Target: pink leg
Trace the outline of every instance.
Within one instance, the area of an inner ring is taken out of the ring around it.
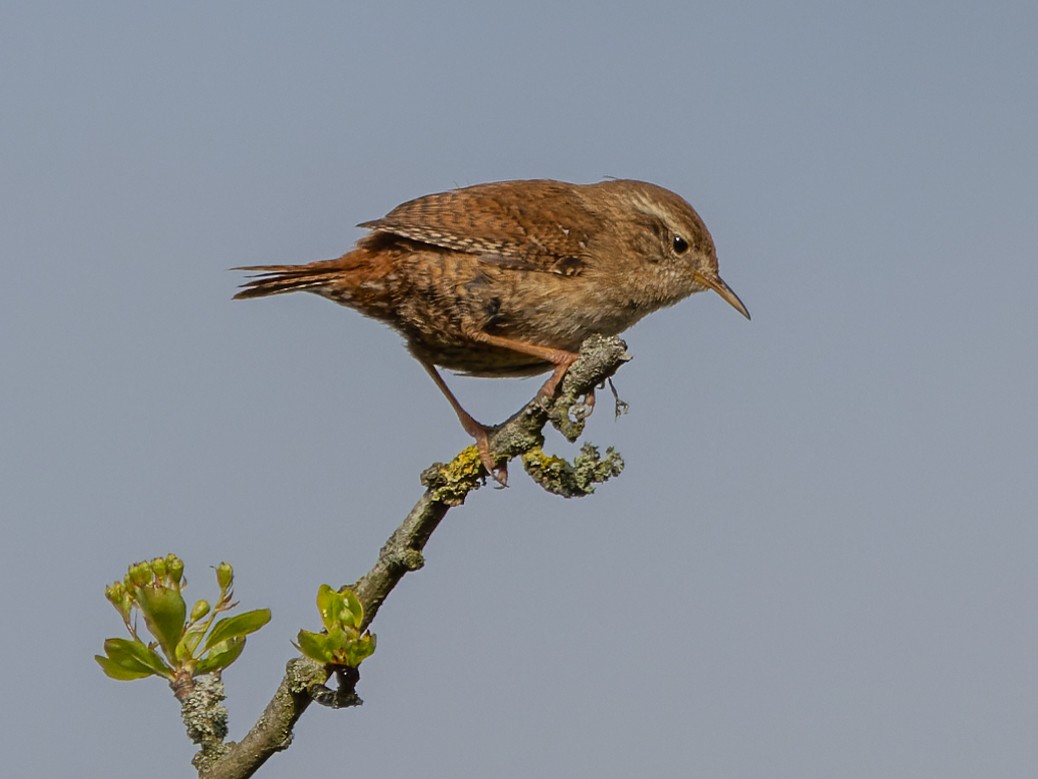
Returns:
[[[464,430],[474,438],[481,461],[488,474],[503,486],[507,486],[507,461],[499,466],[489,449],[488,428],[477,421],[465,410],[432,364],[420,359],[422,365],[453,408]]]

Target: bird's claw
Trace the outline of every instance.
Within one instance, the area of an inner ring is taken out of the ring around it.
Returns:
[[[588,418],[593,412],[595,405],[595,396],[594,389],[585,394],[580,402],[574,404],[570,409],[570,413],[574,421],[578,422],[582,422]]]
[[[618,418],[628,412],[630,407],[628,403],[620,398],[611,378],[607,378],[608,385],[613,395],[615,403],[615,417]]]
[[[500,488],[506,488],[508,476],[507,459],[499,463],[490,450],[488,432],[484,427],[475,437],[477,450],[481,463],[489,476],[497,482]]]

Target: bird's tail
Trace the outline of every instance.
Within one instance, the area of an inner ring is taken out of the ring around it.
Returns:
[[[253,272],[251,280],[242,285],[242,289],[235,295],[233,299],[249,299],[296,291],[316,290],[326,286],[334,280],[341,277],[344,271],[342,259],[310,263],[305,265],[277,265],[236,267],[231,270]]]

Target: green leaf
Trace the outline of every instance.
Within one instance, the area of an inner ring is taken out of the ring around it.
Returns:
[[[225,669],[240,656],[244,648],[246,640],[244,636],[238,634],[212,647],[202,658],[195,667],[194,674],[210,673]]]
[[[362,661],[371,655],[375,649],[375,642],[373,634],[366,634],[362,636],[349,647],[347,655],[347,664],[354,667],[358,667]]]
[[[109,638],[104,643],[104,650],[110,661],[124,670],[133,674],[156,675],[172,679],[173,671],[156,652],[139,641],[119,638]],[[131,678],[141,678],[139,675]]]
[[[326,664],[331,663],[333,658],[330,650],[328,644],[327,636],[309,631],[304,630],[300,630],[297,636],[297,641],[296,646],[302,654],[321,663]]]
[[[341,594],[326,584],[322,584],[319,588],[316,600],[318,609],[323,623],[327,630],[332,630],[340,624],[340,615],[345,607],[345,603]]]
[[[195,623],[186,630],[177,645],[176,650],[176,661],[181,663],[188,659],[193,657],[195,651],[198,647],[208,627],[205,623]]]
[[[257,609],[234,616],[222,619],[217,622],[206,640],[204,649],[209,649],[232,638],[241,637],[258,630],[268,623],[272,617],[269,609]]]
[[[110,658],[95,654],[94,659],[100,666],[105,674],[111,678],[125,681],[134,680],[147,677],[153,675],[152,671],[146,669],[140,670],[132,670],[124,667]]]
[[[185,628],[186,604],[179,591],[168,587],[145,586],[139,588],[137,595],[140,608],[149,629],[158,641],[166,656],[171,659],[175,658],[176,647]]]
[[[363,620],[364,611],[363,606],[353,591],[347,588],[340,594],[344,597],[345,605],[351,615],[351,620],[353,627],[360,628]],[[345,615],[342,620],[346,621]]]
[[[351,635],[341,628],[328,631],[326,638],[326,645],[328,653],[336,663],[340,663],[345,654],[345,652],[355,638],[355,633]]]

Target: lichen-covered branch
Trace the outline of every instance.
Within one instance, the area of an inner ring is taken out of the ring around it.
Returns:
[[[201,748],[192,761],[196,769],[202,772],[204,767],[214,762],[227,753],[229,747],[224,741],[227,735],[228,713],[223,703],[225,696],[223,682],[218,674],[205,674],[196,678],[190,692],[186,693],[181,705],[181,713],[189,738]]]
[[[490,450],[509,459],[523,457],[526,468],[545,489],[570,497],[593,492],[593,485],[618,474],[624,463],[611,449],[603,459],[593,447],[586,447],[572,464],[543,453],[543,428],[549,421],[572,442],[582,433],[585,418],[590,410],[594,390],[630,359],[623,341],[615,337],[593,336],[583,343],[580,359],[570,367],[554,399],[538,396],[490,434]],[[387,596],[407,573],[424,565],[423,548],[449,509],[462,504],[469,493],[483,485],[487,476],[474,445],[464,450],[448,464],[433,464],[420,476],[426,491],[384,545],[373,568],[351,587],[364,606],[364,627],[371,623]],[[356,705],[359,701],[352,689],[342,690],[337,698],[325,685],[331,675],[328,669],[305,657],[289,661],[285,677],[257,722],[240,743],[210,744],[195,758],[200,779],[244,779],[251,776],[274,753],[289,747],[296,722],[313,700],[330,705]]]
[[[291,744],[294,725],[312,701],[316,690],[323,686],[329,675],[326,669],[317,663],[306,658],[295,658],[286,665],[286,673],[273,697],[258,720],[242,741],[237,743],[229,742],[225,753],[216,760],[208,760],[201,751],[193,761],[201,779],[226,779],[251,777],[266,760],[276,752],[286,749]]]

